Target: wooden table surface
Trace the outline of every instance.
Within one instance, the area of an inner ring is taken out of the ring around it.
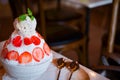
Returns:
[[[78,5],[82,5],[88,7],[89,8],[93,8],[106,5],[112,3],[114,1],[112,0],[64,0],[63,2],[64,4],[64,1],[69,3],[70,2],[77,5],[78,3]]]

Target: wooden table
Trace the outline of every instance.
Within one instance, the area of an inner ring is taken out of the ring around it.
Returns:
[[[77,4],[82,5],[87,7],[90,8],[94,8],[106,5],[112,3],[113,0],[64,0],[75,4]]]
[[[89,43],[90,12],[91,13],[91,9],[93,9],[93,8],[101,7],[101,6],[105,6],[105,5],[111,4],[113,2],[113,0],[64,0],[63,3],[65,2],[65,3],[70,3],[75,5],[80,5],[86,7],[86,32],[85,32],[87,37],[87,44],[86,45],[87,45],[87,49],[86,49],[89,57],[89,53],[88,53],[88,43]],[[87,65],[89,66],[90,64]],[[77,8],[79,8],[79,6]],[[88,60],[89,61],[89,60]],[[89,63],[89,62],[88,62]]]
[[[51,79],[51,80],[56,80],[56,78],[55,78],[56,76],[55,75],[56,75],[56,67],[55,66],[54,67],[52,63],[50,64],[50,66],[49,66],[47,73],[43,74],[43,76],[42,77],[40,77],[40,80],[48,80],[48,79]],[[86,71],[85,72],[87,72],[88,75],[89,75],[90,78],[90,80],[110,80],[100,75],[99,74],[81,65],[80,65],[80,68]],[[52,53],[53,53],[53,56],[54,58],[61,58],[62,57],[62,58],[66,58],[66,59],[71,60],[65,57],[62,55],[55,52],[53,50]],[[6,72],[4,70],[3,67],[1,67],[1,65],[0,65],[0,80],[2,80],[2,75]],[[4,42],[0,42],[0,53]],[[65,74],[67,72],[63,70],[63,73],[64,75],[62,75],[62,78],[65,77],[65,75],[67,75],[67,74]],[[79,74],[73,76],[78,77],[79,76]],[[79,80],[76,78],[76,79],[72,79],[72,80]],[[60,80],[65,80],[65,79],[60,79]],[[53,74],[52,76],[51,74]],[[46,77],[46,76],[48,76]],[[51,78],[52,78],[52,79]],[[53,79],[54,78],[54,79]]]

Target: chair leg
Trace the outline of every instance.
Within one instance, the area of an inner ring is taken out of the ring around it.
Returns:
[[[57,0],[57,5],[56,10],[60,10],[61,8],[61,0]]]
[[[84,43],[83,45],[83,55],[84,59],[83,60],[85,61],[83,61],[86,66],[88,66],[88,57],[86,49],[86,45]]]
[[[83,65],[88,66],[88,56],[86,50],[86,46],[87,45],[84,44],[80,45],[78,49],[79,49],[79,53],[78,54],[79,58],[79,62]]]

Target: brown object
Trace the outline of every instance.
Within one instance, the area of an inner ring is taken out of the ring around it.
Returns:
[[[72,76],[73,72],[79,69],[79,64],[76,62],[68,62],[67,68],[71,71],[71,73],[68,80],[70,80]]]
[[[116,29],[117,17],[119,5],[119,0],[112,0],[114,1],[113,4],[112,16],[110,29],[108,41],[107,50],[101,55],[105,58],[103,58],[104,65],[97,65],[92,68],[95,70],[107,70],[118,71],[119,73],[120,69],[120,66],[115,65],[112,65],[108,64],[108,58],[114,60],[115,62],[119,62],[120,60],[120,54],[117,54],[113,52],[114,41],[115,37]],[[119,65],[120,65],[120,63],[118,63]]]
[[[59,58],[57,59],[53,59],[53,64],[58,68],[58,72],[57,79],[55,80],[59,80],[59,75],[60,77],[61,70],[66,64],[63,58]]]
[[[67,62],[67,64],[66,65],[68,69],[72,72],[73,72],[79,69],[79,63],[77,62],[72,61],[74,62]]]
[[[79,75],[80,79],[78,80],[90,80],[90,79],[89,75],[84,71],[86,70],[80,69],[79,73],[80,71]]]
[[[79,74],[79,80],[90,80],[89,76],[82,68],[81,69],[79,64],[76,60],[76,62],[74,61],[72,62],[66,62],[66,66],[68,69],[68,71],[69,69],[71,73],[68,80],[71,80],[72,76],[73,75],[75,71],[80,70],[77,72],[80,72],[76,74]]]
[[[52,63],[59,69],[62,69],[66,64],[64,59],[62,58],[55,58],[57,59],[53,59]]]
[[[58,68],[60,69],[64,67],[65,65],[64,59],[63,58],[59,58],[57,61]]]
[[[110,37],[109,35],[109,40],[108,43],[109,41],[108,46],[108,52],[111,53],[113,52],[113,48],[115,36],[116,30],[117,17],[119,5],[119,0],[114,0],[113,8],[112,17],[110,28],[110,33],[109,31]]]
[[[0,70],[0,80],[2,80],[2,76],[4,75],[5,71],[3,67],[1,65]]]
[[[58,60],[57,58],[57,67],[59,68],[58,77],[57,75],[57,80],[59,80],[59,75],[60,77],[61,70],[65,65],[64,59],[63,58],[59,58]]]

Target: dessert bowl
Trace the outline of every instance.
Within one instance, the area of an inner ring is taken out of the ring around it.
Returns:
[[[2,59],[0,59],[5,69],[7,76],[12,78],[12,80],[14,79],[15,80],[34,80],[42,75],[48,68],[52,60],[52,58],[50,58],[44,62],[38,64],[32,65],[15,65],[7,63]],[[52,57],[52,53],[50,56]]]

